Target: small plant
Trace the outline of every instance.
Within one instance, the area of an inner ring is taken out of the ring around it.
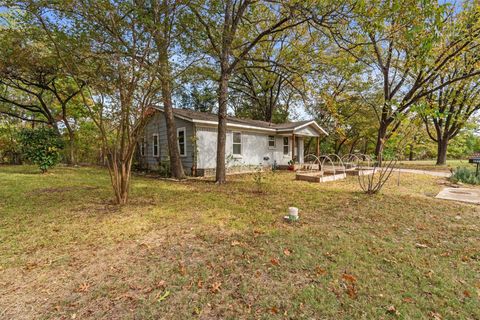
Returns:
[[[256,191],[259,193],[260,193],[264,190],[263,189],[264,180],[262,167],[261,165],[258,165],[255,169],[253,176],[253,179],[256,187]]]
[[[379,166],[377,163],[373,168],[371,174],[359,174],[358,177],[360,186],[365,193],[370,195],[378,193],[382,188],[384,184],[388,181],[392,173],[396,166],[397,160],[392,158],[389,162],[384,161],[385,166]],[[359,171],[362,171],[361,167]],[[370,170],[367,167],[366,170]]]
[[[476,171],[465,167],[459,167],[454,170],[452,175],[450,179],[454,182],[459,182],[476,185],[480,185],[480,175],[476,175]]]
[[[25,159],[26,159],[38,166],[40,170],[44,173],[48,171],[48,169],[58,164],[61,158],[60,153],[64,146],[63,140],[61,138],[54,129],[45,127],[33,129],[22,129],[19,133],[19,139]]]
[[[288,169],[290,170],[294,170],[294,166],[296,162],[296,157],[294,157],[294,158],[288,161]]]
[[[170,161],[168,157],[167,159],[159,161],[158,171],[160,176],[167,178],[171,176],[171,170]]]

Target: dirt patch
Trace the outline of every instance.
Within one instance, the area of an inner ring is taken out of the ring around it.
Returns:
[[[96,319],[100,318],[113,319],[131,318],[144,301],[166,299],[172,290],[187,293],[192,286],[199,283],[187,283],[183,286],[178,287],[179,278],[195,277],[195,269],[207,257],[215,254],[214,246],[218,246],[225,240],[225,236],[207,241],[189,232],[157,230],[135,240],[126,241],[107,247],[97,247],[77,249],[59,257],[57,261],[45,260],[30,261],[24,267],[12,268],[0,271],[0,319],[15,319],[19,317],[26,319],[36,319],[40,314],[44,318],[67,319]],[[171,302],[181,298],[182,294],[167,298]],[[172,307],[170,316],[174,316],[176,310]],[[232,240],[226,240],[224,245],[228,245]],[[210,290],[208,282],[204,291]],[[211,265],[219,271],[221,267]]]

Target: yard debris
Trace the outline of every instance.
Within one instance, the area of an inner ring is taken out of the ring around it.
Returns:
[[[270,262],[274,265],[277,266],[280,264],[279,259],[275,258],[271,258]]]
[[[327,274],[327,271],[319,266],[318,265],[315,269],[315,270],[318,276],[319,275],[323,275]]]
[[[184,276],[185,276],[187,272],[186,269],[185,264],[183,262],[179,262],[178,270],[181,275]]]
[[[210,287],[210,292],[213,293],[218,293],[220,290],[220,288],[222,284],[221,282],[214,282]]]
[[[279,313],[278,309],[274,306],[270,308],[269,309],[270,313],[274,314],[278,314]]]
[[[410,297],[405,297],[404,299],[403,297],[403,302],[408,303],[414,303],[414,299]]]
[[[76,291],[79,292],[88,292],[90,287],[90,284],[85,282],[85,283],[80,284]]]
[[[291,251],[287,248],[286,247],[283,251],[284,255],[286,256],[290,256],[291,255]]]
[[[238,241],[235,240],[231,242],[231,246],[234,247],[235,246],[239,246],[241,243]]]
[[[400,314],[396,309],[394,305],[392,305],[388,307],[387,310],[388,313],[394,315],[399,316],[397,315],[401,315]]]
[[[430,311],[428,314],[432,319],[437,320],[442,320],[442,316],[440,314],[433,311]]]
[[[428,245],[419,243],[416,243],[415,246],[417,248],[422,248],[420,249],[429,248]]]
[[[156,283],[156,288],[160,288],[164,289],[166,286],[166,282],[163,280],[161,280]]]
[[[355,283],[357,281],[356,277],[350,274],[345,273],[342,275],[342,279],[346,281],[351,283]]]
[[[168,290],[166,290],[161,296],[157,298],[157,301],[160,302],[164,300],[170,295],[170,291]]]
[[[357,280],[356,277],[350,274],[345,273],[342,275],[343,285],[344,287],[348,296],[352,299],[356,299],[357,297],[357,291],[356,284]]]

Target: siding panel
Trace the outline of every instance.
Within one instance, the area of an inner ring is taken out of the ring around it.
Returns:
[[[158,170],[160,161],[167,161],[169,158],[167,137],[166,122],[163,113],[157,112],[152,117],[147,124],[144,130],[144,136],[146,140],[146,144],[145,155],[143,161],[145,164],[147,169]],[[193,131],[193,124],[184,120],[175,118],[176,126],[178,128],[184,127],[186,131],[186,156],[181,158],[184,169],[187,174],[190,174],[193,163],[193,145],[192,141]],[[159,157],[153,157],[153,134],[159,134]]]

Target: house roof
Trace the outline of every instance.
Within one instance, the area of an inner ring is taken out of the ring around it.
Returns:
[[[286,132],[291,131],[305,127],[309,125],[313,125],[319,131],[328,136],[328,133],[313,120],[300,121],[277,124],[264,121],[248,119],[243,119],[235,117],[227,116],[227,125],[241,127],[248,127],[256,129],[264,129],[270,131]],[[218,124],[218,115],[213,113],[201,112],[190,109],[175,109],[173,111],[175,116],[191,122],[210,124]],[[160,112],[164,110],[161,108],[157,108]]]

